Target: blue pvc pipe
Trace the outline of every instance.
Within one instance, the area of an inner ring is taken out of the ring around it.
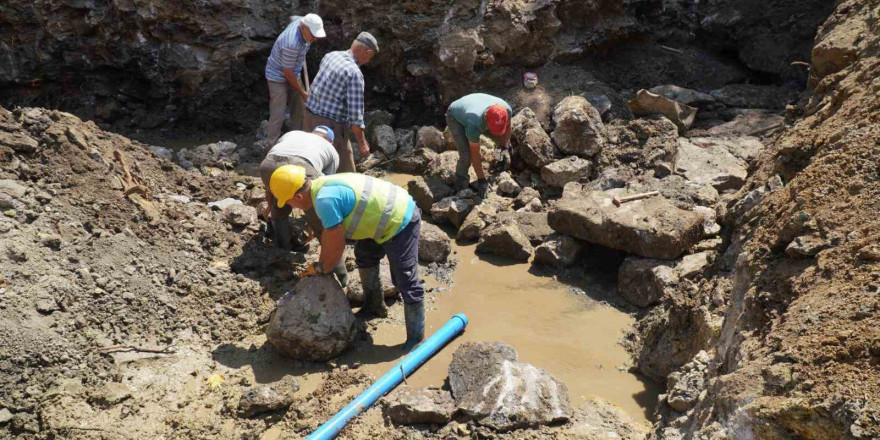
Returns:
[[[424,341],[407,356],[366,390],[329,420],[308,436],[306,440],[327,440],[334,439],[347,424],[352,419],[374,404],[380,398],[396,387],[405,377],[410,375],[451,340],[463,331],[468,323],[468,318],[464,314],[460,313],[455,315],[442,327],[429,338]]]

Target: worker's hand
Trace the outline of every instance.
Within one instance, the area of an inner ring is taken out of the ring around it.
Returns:
[[[301,280],[306,278],[310,276],[313,276],[321,274],[323,272],[319,269],[321,264],[319,261],[315,263],[308,266],[303,270],[296,275]]]
[[[359,157],[362,161],[366,159],[370,154],[370,149],[369,145],[365,139],[362,143],[358,143],[358,155]]]
[[[305,102],[307,101],[309,96],[309,92],[303,91],[301,92],[300,93],[301,97],[304,103]]]
[[[499,165],[502,171],[509,171],[511,163],[510,150],[506,148],[501,152],[501,157],[499,163]]]

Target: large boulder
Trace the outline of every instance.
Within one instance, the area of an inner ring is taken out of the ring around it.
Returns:
[[[700,240],[703,233],[703,215],[679,209],[660,195],[625,203],[618,207],[613,203],[612,196],[623,197],[629,194],[623,189],[614,189],[606,191],[594,191],[574,188],[575,183],[565,187],[564,196],[550,209],[548,218],[550,226],[556,231],[593,243],[651,258],[674,259]]]
[[[476,248],[477,253],[493,254],[512,259],[518,261],[527,262],[532,255],[533,249],[530,240],[521,230],[514,219],[508,217],[489,226],[480,233],[480,241]]]
[[[423,221],[421,225],[419,241],[419,260],[423,262],[442,262],[446,260],[451,251],[451,241],[445,232],[435,225]]]
[[[513,347],[497,342],[465,342],[455,352],[449,367],[449,384],[457,407],[464,415],[482,425],[501,431],[565,422],[572,414],[566,385],[543,370],[517,360],[517,353]]]
[[[442,152],[447,150],[446,145],[446,141],[442,131],[432,126],[424,126],[419,128],[416,135],[416,149],[422,148],[429,149],[435,152]]]
[[[449,391],[429,388],[413,388],[403,384],[384,399],[384,406],[385,414],[396,424],[404,425],[425,424],[444,424],[450,421],[456,409],[455,403]]]
[[[484,202],[474,207],[467,216],[461,225],[455,238],[459,240],[471,242],[479,239],[482,231],[495,217],[498,211],[494,205]]]
[[[628,105],[633,114],[637,116],[653,115],[658,114],[664,116],[675,124],[681,133],[687,131],[693,123],[698,109],[660,95],[655,94],[643,89],[638,91],[634,99],[630,100]]]
[[[201,145],[190,149],[186,148],[182,149],[178,152],[178,161],[182,164],[191,164],[196,167],[205,166],[225,166],[238,162],[238,156],[235,152],[237,146],[235,143],[224,141],[219,142]]]
[[[409,181],[407,186],[409,194],[411,195],[419,208],[424,212],[430,212],[433,205],[439,201],[453,193],[453,188],[439,180],[431,178],[416,177]]]
[[[455,185],[455,170],[459,155],[457,151],[446,151],[437,155],[429,166],[426,176],[440,180],[449,185]],[[469,170],[469,178],[474,180],[476,176],[472,166]]]
[[[748,167],[747,163],[731,154],[725,147],[714,143],[698,145],[688,139],[679,138],[678,157],[676,163],[676,172],[689,180],[701,184],[711,185],[719,191],[739,189],[745,182]]]
[[[571,96],[562,100],[556,107],[553,114],[555,129],[552,134],[552,138],[556,145],[563,153],[587,158],[595,155],[604,147],[606,140],[606,130],[599,113],[585,98],[578,96]]]
[[[540,245],[535,250],[535,257],[533,263],[555,266],[571,266],[581,254],[583,247],[578,241],[570,236],[563,234],[552,234]]]
[[[513,133],[512,142],[514,156],[522,160],[526,167],[537,170],[553,161],[556,155],[556,148],[547,134],[542,127],[535,114],[530,108],[526,107],[514,116],[511,123]]]
[[[387,157],[391,157],[396,153],[398,146],[394,130],[391,126],[382,124],[375,127],[372,132],[371,142],[370,143],[372,148],[376,149],[382,153]]]
[[[588,160],[575,156],[570,157],[556,161],[544,166],[541,170],[541,177],[545,184],[552,187],[561,188],[570,182],[586,182],[590,176],[592,167],[592,163]]]
[[[283,355],[304,360],[324,361],[334,358],[350,347],[356,334],[355,318],[352,312],[345,294],[339,284],[332,275],[320,275],[306,278],[298,282],[292,291],[287,292],[279,301],[267,328],[267,338],[269,343]]]
[[[634,170],[654,170],[655,177],[663,177],[671,173],[677,155],[678,143],[678,128],[667,118],[660,116],[655,116],[628,120],[616,120],[607,126],[609,138],[609,142],[599,155],[597,165],[602,174],[612,168],[614,168],[630,174]],[[630,179],[624,178],[624,182]]]

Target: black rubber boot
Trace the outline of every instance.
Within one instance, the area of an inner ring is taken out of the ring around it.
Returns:
[[[348,272],[345,264],[344,257],[337,266],[333,269],[332,273],[336,275],[337,279],[342,287],[345,288],[348,284]]]
[[[384,301],[384,295],[381,284],[380,275],[380,269],[378,266],[370,268],[358,268],[365,297],[362,310],[365,314],[377,317],[384,318],[388,316],[388,308]]]
[[[408,352],[415,348],[420,343],[425,339],[425,312],[424,301],[411,304],[405,304],[405,321],[407,337],[403,347],[404,352]]]
[[[279,220],[272,220],[272,226],[274,233],[273,241],[275,242],[276,246],[282,249],[288,250],[292,248],[292,240],[291,242],[292,235],[291,226],[289,220],[286,218]]]
[[[457,192],[468,188],[469,186],[469,177],[465,177],[457,176],[455,182],[455,189]]]

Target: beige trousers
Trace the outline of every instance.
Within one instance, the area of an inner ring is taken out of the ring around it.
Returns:
[[[290,130],[302,130],[305,105],[300,95],[287,83],[283,83],[267,81],[269,92],[269,108],[270,112],[268,130],[268,138],[270,144],[274,144],[280,136],[284,119],[285,108],[290,108],[290,118],[289,125]]]

